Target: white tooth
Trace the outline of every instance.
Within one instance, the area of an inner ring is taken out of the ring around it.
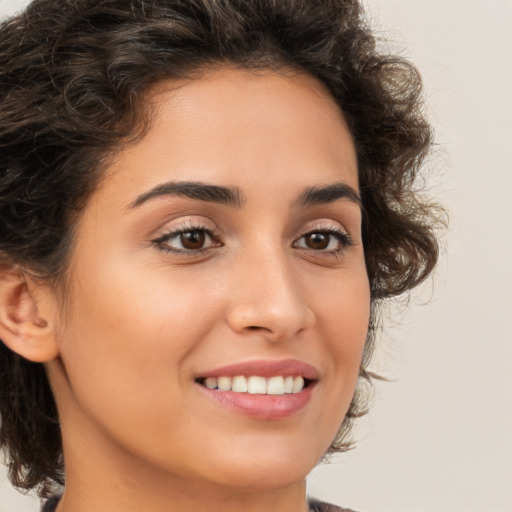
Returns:
[[[297,393],[301,391],[303,389],[304,385],[304,381],[303,377],[299,376],[298,376],[294,378],[293,387],[292,393]]]
[[[281,376],[276,376],[268,379],[267,384],[267,394],[276,395],[280,395],[284,394],[285,390],[284,389],[284,378]]]
[[[248,390],[247,378],[244,376],[237,376],[233,378],[232,385],[232,391],[237,392],[247,392]]]
[[[217,378],[213,377],[210,377],[205,379],[205,386],[210,389],[216,389],[218,385],[218,383]]]
[[[248,378],[248,392],[251,394],[266,394],[267,390],[267,382],[264,377],[256,376],[252,376]]]
[[[284,380],[284,392],[287,393],[291,393],[293,392],[293,388],[294,378],[293,376],[287,376]]]
[[[232,388],[232,381],[231,377],[219,377],[218,380],[218,389],[224,391],[230,391]]]

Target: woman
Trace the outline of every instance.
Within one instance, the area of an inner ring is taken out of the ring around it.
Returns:
[[[11,480],[17,487],[40,490],[47,511],[224,510],[269,511],[340,510],[305,498],[305,477],[325,454],[348,449],[351,421],[365,410],[363,385],[372,377],[367,368],[372,353],[378,308],[384,300],[410,290],[429,275],[438,256],[430,211],[412,191],[416,174],[430,146],[431,132],[421,113],[420,80],[414,68],[402,59],[379,55],[355,0],[85,0],[77,1],[34,0],[25,13],[3,24],[0,33],[0,337],[2,341],[0,381],[1,444],[8,455]]]

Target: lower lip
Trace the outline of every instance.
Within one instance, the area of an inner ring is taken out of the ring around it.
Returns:
[[[267,420],[280,420],[292,417],[304,409],[311,399],[313,390],[315,384],[314,382],[298,393],[279,395],[271,395],[240,393],[229,391],[211,390],[199,384],[197,384],[202,391],[209,397],[224,406],[247,416],[258,419]]]

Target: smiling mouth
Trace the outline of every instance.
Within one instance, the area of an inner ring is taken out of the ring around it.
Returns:
[[[226,376],[200,378],[196,379],[197,383],[211,390],[226,391],[256,395],[278,395],[295,394],[299,393],[311,385],[313,381],[300,376],[289,375],[283,376],[275,376],[267,378],[255,375],[249,376],[240,375],[232,377]]]

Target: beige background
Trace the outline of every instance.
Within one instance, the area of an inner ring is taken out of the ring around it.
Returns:
[[[336,463],[316,469],[309,484],[311,494],[365,512],[512,512],[512,249],[512,168],[512,0],[365,0],[365,5],[379,34],[396,42],[402,53],[416,63],[424,75],[430,111],[436,127],[439,149],[433,164],[437,174],[431,181],[432,192],[449,206],[451,224],[435,286],[426,285],[416,303],[431,298],[428,305],[411,307],[405,317],[395,315],[401,325],[387,328],[379,350],[377,364],[386,375],[397,380],[377,387],[373,414],[358,427],[358,449],[339,457]],[[0,512],[29,512],[37,510],[37,502],[12,491],[6,479],[0,476]],[[20,0],[0,0],[0,16],[9,14],[25,3]]]

